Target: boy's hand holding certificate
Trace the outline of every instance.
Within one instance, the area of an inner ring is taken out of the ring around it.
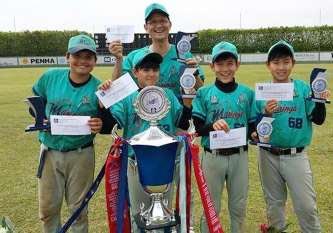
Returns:
[[[230,148],[235,147],[239,147],[245,145],[246,145],[246,127],[242,127],[240,128],[232,129],[227,133],[221,130],[219,131],[211,131],[210,134],[210,148],[211,150],[216,149]]]
[[[97,90],[96,94],[98,98],[101,102],[105,108],[108,108],[119,101],[123,99],[134,92],[134,91],[138,90],[138,86],[136,84],[133,80],[129,73],[126,73],[119,78],[112,82],[112,84],[109,89],[105,90]]]
[[[87,135],[91,134],[91,130],[89,124],[88,126],[88,122],[90,118],[90,116],[77,116],[57,115],[51,115],[50,117],[51,129],[51,134],[54,135]]]

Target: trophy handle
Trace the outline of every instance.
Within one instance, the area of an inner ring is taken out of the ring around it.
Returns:
[[[196,134],[195,127],[193,121],[193,119],[190,119],[189,122],[189,126],[188,130],[187,130],[190,135],[192,140],[191,141],[191,142],[193,145],[196,139]]]
[[[119,136],[116,131],[117,131],[118,127],[118,126],[117,122],[112,129],[111,133],[111,137],[115,140],[119,138]]]

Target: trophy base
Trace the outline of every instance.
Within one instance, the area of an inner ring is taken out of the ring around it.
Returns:
[[[138,213],[138,214],[134,216],[135,221],[138,227],[143,230],[151,230],[160,229],[177,226],[180,222],[180,218],[179,215],[175,214],[174,219],[169,221],[166,223],[152,223],[148,225],[147,224],[147,220],[145,219]]]
[[[314,102],[321,103],[325,103],[329,104],[332,102],[330,100],[318,98],[311,97],[307,99],[310,100]]]
[[[50,126],[48,125],[37,126],[33,124],[28,126],[27,126],[25,130],[25,132],[40,131],[48,131],[50,128]]]
[[[259,142],[250,141],[248,142],[252,145],[255,145],[261,147],[272,148],[272,145],[267,143]]]
[[[182,98],[191,99],[193,99],[197,96],[194,94],[182,94]]]

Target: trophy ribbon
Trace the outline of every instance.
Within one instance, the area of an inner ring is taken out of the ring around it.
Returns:
[[[65,233],[79,216],[82,211],[88,204],[91,199],[96,192],[105,174],[106,176],[105,182],[108,218],[110,227],[109,230],[110,233],[130,233],[131,229],[129,209],[129,201],[127,189],[127,143],[117,136],[109,151],[107,159],[90,188],[87,192],[82,202],[66,222],[57,233]],[[113,134],[116,127],[115,126],[112,132]],[[120,181],[115,183],[114,179]],[[123,208],[119,208],[120,205]]]
[[[187,143],[189,148],[190,148],[189,153],[191,153],[191,155],[193,162],[193,166],[196,179],[203,206],[204,211],[207,223],[209,230],[210,233],[224,233],[223,228],[220,222],[219,217],[216,212],[214,206],[214,204],[211,198],[205,179],[203,172],[200,166],[199,157],[199,146],[195,144],[186,142]]]
[[[125,141],[121,150],[120,148],[123,141],[119,138],[116,139],[109,152],[106,163],[105,168],[105,183],[106,203],[109,229],[109,233],[131,233],[131,228],[127,190],[126,172],[127,172],[127,147]]]
[[[182,169],[185,171],[183,174],[184,175],[180,174],[180,179],[184,179],[185,181],[185,185],[184,185],[184,181],[180,180],[180,184],[177,188],[176,197],[176,212],[181,214],[180,215],[181,221],[180,232],[183,233],[189,232],[190,227],[190,223],[191,201],[191,155],[189,152],[189,148],[185,141],[187,138],[186,134],[182,133],[178,136],[178,140],[182,143],[183,143],[181,152],[180,154],[181,160],[185,161],[184,163],[180,164],[180,172],[182,172]],[[180,192],[185,192],[186,190],[186,195],[184,195]],[[181,187],[182,185],[185,186],[186,187]]]
[[[188,169],[186,166],[186,156],[185,151],[186,147],[185,142],[186,141],[182,140],[182,144],[180,156],[180,169],[179,167],[180,172],[180,176],[179,195],[179,199],[180,207],[179,205],[181,222],[180,231],[182,233],[186,233],[189,226],[189,218],[188,220],[189,215],[187,214],[190,209],[190,207],[187,202],[188,192],[192,192],[191,191],[187,189],[186,183],[187,179],[186,172]]]

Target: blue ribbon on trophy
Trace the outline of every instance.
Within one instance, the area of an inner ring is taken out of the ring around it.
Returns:
[[[150,199],[149,203],[140,203],[140,213],[134,214],[134,218],[140,230],[166,229],[175,226],[179,223],[179,218],[172,209],[167,206],[171,205],[170,201],[164,195],[169,191],[173,181],[174,173],[175,161],[177,149],[179,143],[175,137],[165,132],[158,127],[158,121],[165,117],[170,108],[170,104],[163,89],[155,86],[148,86],[141,90],[134,104],[136,112],[140,118],[149,122],[150,126],[148,129],[132,137],[129,142],[135,153],[138,168],[139,180],[145,192],[149,195]]]
[[[45,111],[45,102],[41,96],[30,96],[32,97],[27,97],[25,101],[28,105],[30,114],[35,118],[35,124],[32,124],[26,127],[25,131],[27,132],[40,130],[41,131],[46,131],[50,129],[50,124],[45,122],[46,118]]]
[[[321,94],[325,92],[328,88],[328,79],[326,71],[326,69],[318,68],[314,68],[311,73],[310,78],[310,86],[312,91],[312,95],[309,99],[315,102],[324,103],[330,103],[330,101],[321,97]]]

